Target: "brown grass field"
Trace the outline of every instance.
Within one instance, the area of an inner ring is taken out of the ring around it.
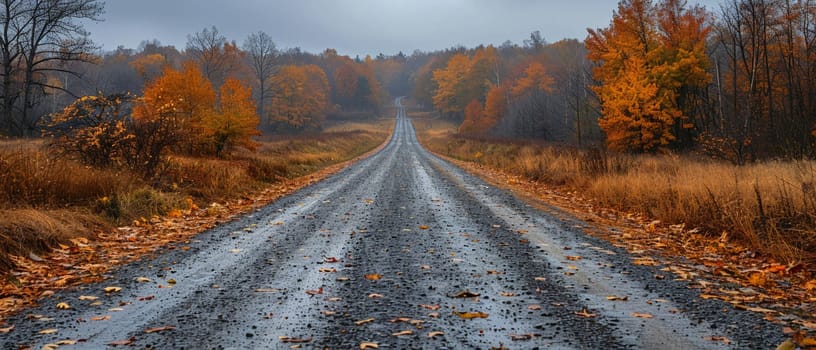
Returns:
[[[248,197],[273,183],[310,174],[326,167],[352,159],[375,148],[386,140],[393,124],[393,120],[382,120],[374,122],[336,125],[319,134],[287,137],[262,143],[256,152],[240,150],[223,159],[217,158],[171,157],[159,178],[147,181],[122,170],[92,168],[70,159],[58,159],[51,156],[41,140],[0,141],[0,272],[14,267],[9,255],[28,256],[44,252],[72,238],[81,237],[91,238],[96,233],[143,218],[166,215],[176,209],[188,209],[195,204],[206,205],[210,203]]]
[[[463,161],[472,162],[518,175],[528,180],[576,193],[599,205],[625,212],[642,214],[668,224],[684,224],[690,228],[697,228],[714,237],[725,235],[739,240],[748,247],[787,262],[816,260],[816,161],[770,161],[741,166],[715,161],[697,159],[690,156],[613,154],[602,151],[589,151],[540,144],[469,139],[455,135],[455,126],[442,121],[419,121],[415,123],[423,144],[434,152]]]

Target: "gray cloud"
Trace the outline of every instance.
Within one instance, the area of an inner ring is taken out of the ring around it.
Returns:
[[[319,52],[330,47],[349,55],[409,53],[415,49],[426,50],[444,49],[455,45],[474,46],[481,44],[499,44],[507,40],[519,43],[528,37],[530,32],[539,30],[548,41],[556,41],[563,38],[585,38],[587,27],[595,28],[608,25],[617,0],[360,0],[237,0],[233,1],[195,0],[108,0],[103,22],[86,24],[86,28],[92,33],[92,38],[106,50],[113,50],[119,45],[135,49],[141,41],[155,39],[183,50],[187,35],[214,24],[228,39],[241,43],[249,33],[262,30],[270,34],[281,48],[300,47],[309,52]],[[717,0],[698,0],[711,9],[718,9]]]

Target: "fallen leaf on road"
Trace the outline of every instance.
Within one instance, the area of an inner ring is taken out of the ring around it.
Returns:
[[[382,275],[378,274],[366,274],[365,277],[365,279],[374,281],[378,280],[382,278]]]
[[[424,230],[428,230],[429,228],[430,227],[426,225],[423,225],[419,226],[419,229]]]
[[[653,315],[646,313],[642,313],[634,312],[630,315],[634,317],[649,319],[654,317],[653,316]]]
[[[261,293],[277,293],[281,291],[280,289],[274,288],[257,288],[259,289],[255,289],[254,292]]]
[[[471,298],[480,296],[480,294],[478,293],[471,292],[467,290],[466,291],[462,291],[457,293],[456,294],[451,296],[449,294],[449,297],[456,298]]]
[[[102,290],[106,293],[110,293],[119,292],[123,289],[121,287],[111,286],[107,287],[106,287]]]
[[[49,329],[45,329],[38,332],[38,334],[44,334],[42,335],[52,334],[58,332],[58,330],[53,328]]]
[[[343,276],[339,277],[338,278],[337,276],[336,281],[344,282],[349,280],[349,277]]]
[[[530,310],[540,310],[543,308],[539,305],[529,305],[528,308]]]
[[[644,266],[656,266],[657,262],[653,259],[649,257],[638,257],[640,258],[635,258],[632,263],[635,265]]]
[[[325,257],[324,260],[324,262],[329,263],[338,263],[339,261],[340,260],[335,257]]]
[[[439,313],[437,312],[432,312],[434,313],[430,313],[429,312],[428,317],[435,318],[439,318]]]
[[[335,273],[337,272],[336,268],[321,268],[320,267],[319,272],[326,273]]]
[[[400,318],[395,318],[389,321],[391,323],[409,322],[412,319],[405,317],[398,317]]]
[[[66,310],[71,308],[70,305],[64,302],[61,302],[56,305],[56,307],[59,309]]]
[[[150,295],[148,296],[140,297],[136,300],[141,301],[150,301],[156,298],[155,297],[154,295]]]
[[[370,349],[378,349],[378,345],[377,343],[369,342],[362,342],[359,347],[361,350]]]
[[[176,284],[177,282],[176,280],[171,278],[171,279],[168,280],[167,283],[173,285],[171,284]]]
[[[367,319],[356,321],[355,322],[356,325],[359,326],[375,321],[375,319],[373,318],[369,318]]]
[[[440,309],[441,306],[440,305],[436,305],[420,304],[419,306],[423,308],[428,309],[434,311]]]
[[[318,288],[320,289],[314,290],[307,290],[305,293],[310,295],[314,295],[323,294],[323,287]]]
[[[145,283],[152,281],[148,278],[144,277],[137,277],[134,279],[136,282]]]
[[[123,311],[124,309],[120,307],[114,307],[116,308],[111,308],[107,310],[113,312]]]
[[[439,331],[434,331],[436,332],[429,332],[427,336],[430,338],[433,338],[444,335],[444,333]]]
[[[730,339],[724,336],[709,336],[704,338],[705,340],[722,342],[723,343],[727,345],[731,344],[732,342]]]
[[[544,277],[535,277],[535,279],[534,277],[535,281],[539,281],[541,282],[546,281],[546,278]]]
[[[108,315],[103,315],[105,316],[94,316],[90,318],[93,321],[101,321],[108,320],[112,317]]]
[[[383,298],[384,296],[384,295],[376,293],[372,293],[368,295],[368,298]]]
[[[505,291],[501,292],[501,296],[506,297],[512,297],[516,296],[516,293],[512,292],[503,292]]]
[[[395,332],[397,333],[392,333],[392,336],[398,336],[413,335],[413,331],[409,330],[403,330],[405,331]]]
[[[536,337],[541,336],[539,334],[531,333],[527,334],[509,334],[509,336],[513,341],[517,341],[530,340]]]
[[[293,337],[283,336],[279,336],[279,340],[284,343],[307,343],[312,341],[312,337],[303,338]]]
[[[240,253],[241,251],[241,249],[230,249],[229,252],[232,253]]]
[[[565,257],[567,260],[574,261],[580,260],[583,258],[580,256],[567,256]]]
[[[431,266],[427,265],[422,265],[419,267],[423,270],[427,270],[431,269]]]
[[[98,297],[94,296],[79,295],[79,300],[86,301],[93,301],[98,299]]]
[[[10,326],[5,328],[0,328],[0,334],[6,334],[14,330],[15,328],[15,326],[13,325]]]
[[[577,312],[575,312],[576,315],[587,318],[593,318],[597,316],[596,314],[592,313],[591,313],[585,308],[584,307],[581,311]]]
[[[106,345],[113,346],[126,346],[132,344],[135,340],[134,336],[129,339],[112,341]]]
[[[461,318],[466,319],[483,318],[487,318],[489,315],[487,313],[479,312],[458,312],[454,311],[453,313],[460,317]]]
[[[606,297],[606,299],[610,301],[626,301],[628,300],[628,296],[617,296],[611,295]]]
[[[504,272],[492,270],[487,270],[487,274],[490,275],[497,275],[504,274]]]
[[[325,310],[321,312],[324,316],[328,316],[335,315],[336,313],[335,311]]]
[[[151,328],[145,330],[145,333],[149,334],[154,333],[172,330],[175,329],[175,326],[170,325],[166,325],[166,326]]]

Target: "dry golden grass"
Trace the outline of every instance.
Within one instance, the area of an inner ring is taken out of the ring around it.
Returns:
[[[538,144],[477,140],[458,137],[452,133],[453,127],[439,123],[435,126],[420,121],[415,123],[423,144],[436,152],[461,160],[474,162],[520,175],[528,179],[575,191],[603,206],[627,212],[643,213],[654,219],[673,224],[685,224],[689,227],[697,227],[712,235],[727,234],[740,240],[749,247],[787,261],[816,259],[816,161],[778,161],[739,166],[719,162],[676,156],[639,156],[570,149]]]
[[[36,140],[0,141],[0,256],[0,272],[11,267],[9,255],[26,255],[30,252],[40,252],[72,237],[83,236],[92,238],[93,228],[103,225],[127,224],[136,219],[164,215],[175,209],[189,209],[190,199],[203,204],[246,197],[273,183],[309,174],[331,165],[350,160],[375,148],[388,138],[393,121],[384,120],[371,123],[359,123],[335,126],[331,132],[297,137],[288,137],[284,140],[262,143],[258,152],[240,151],[225,159],[184,157],[172,157],[159,178],[146,181],[126,172],[88,167],[76,161],[51,157],[42,142]]]

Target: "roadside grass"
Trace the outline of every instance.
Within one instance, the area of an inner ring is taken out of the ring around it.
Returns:
[[[416,121],[415,126],[424,145],[433,151],[460,160],[475,163],[521,176],[528,180],[575,192],[601,206],[629,213],[639,213],[667,224],[684,224],[689,228],[697,228],[714,237],[725,235],[739,240],[749,248],[788,262],[816,260],[816,161],[772,161],[740,166],[710,160],[696,159],[689,156],[613,154],[598,150],[585,150],[533,143],[470,139],[456,135],[454,125],[440,121]]]
[[[312,135],[292,136],[262,143],[257,151],[239,150],[224,159],[171,156],[159,178],[147,181],[129,173],[114,169],[100,169],[86,166],[74,160],[51,157],[41,140],[22,140],[0,141],[0,246],[0,272],[13,268],[12,255],[27,256],[31,253],[40,254],[72,238],[80,237],[93,239],[96,234],[112,227],[188,209],[194,205],[248,198],[272,184],[310,174],[326,167],[352,159],[377,147],[387,139],[393,121],[379,121],[372,123],[356,123],[352,125],[338,125],[326,132]]]

